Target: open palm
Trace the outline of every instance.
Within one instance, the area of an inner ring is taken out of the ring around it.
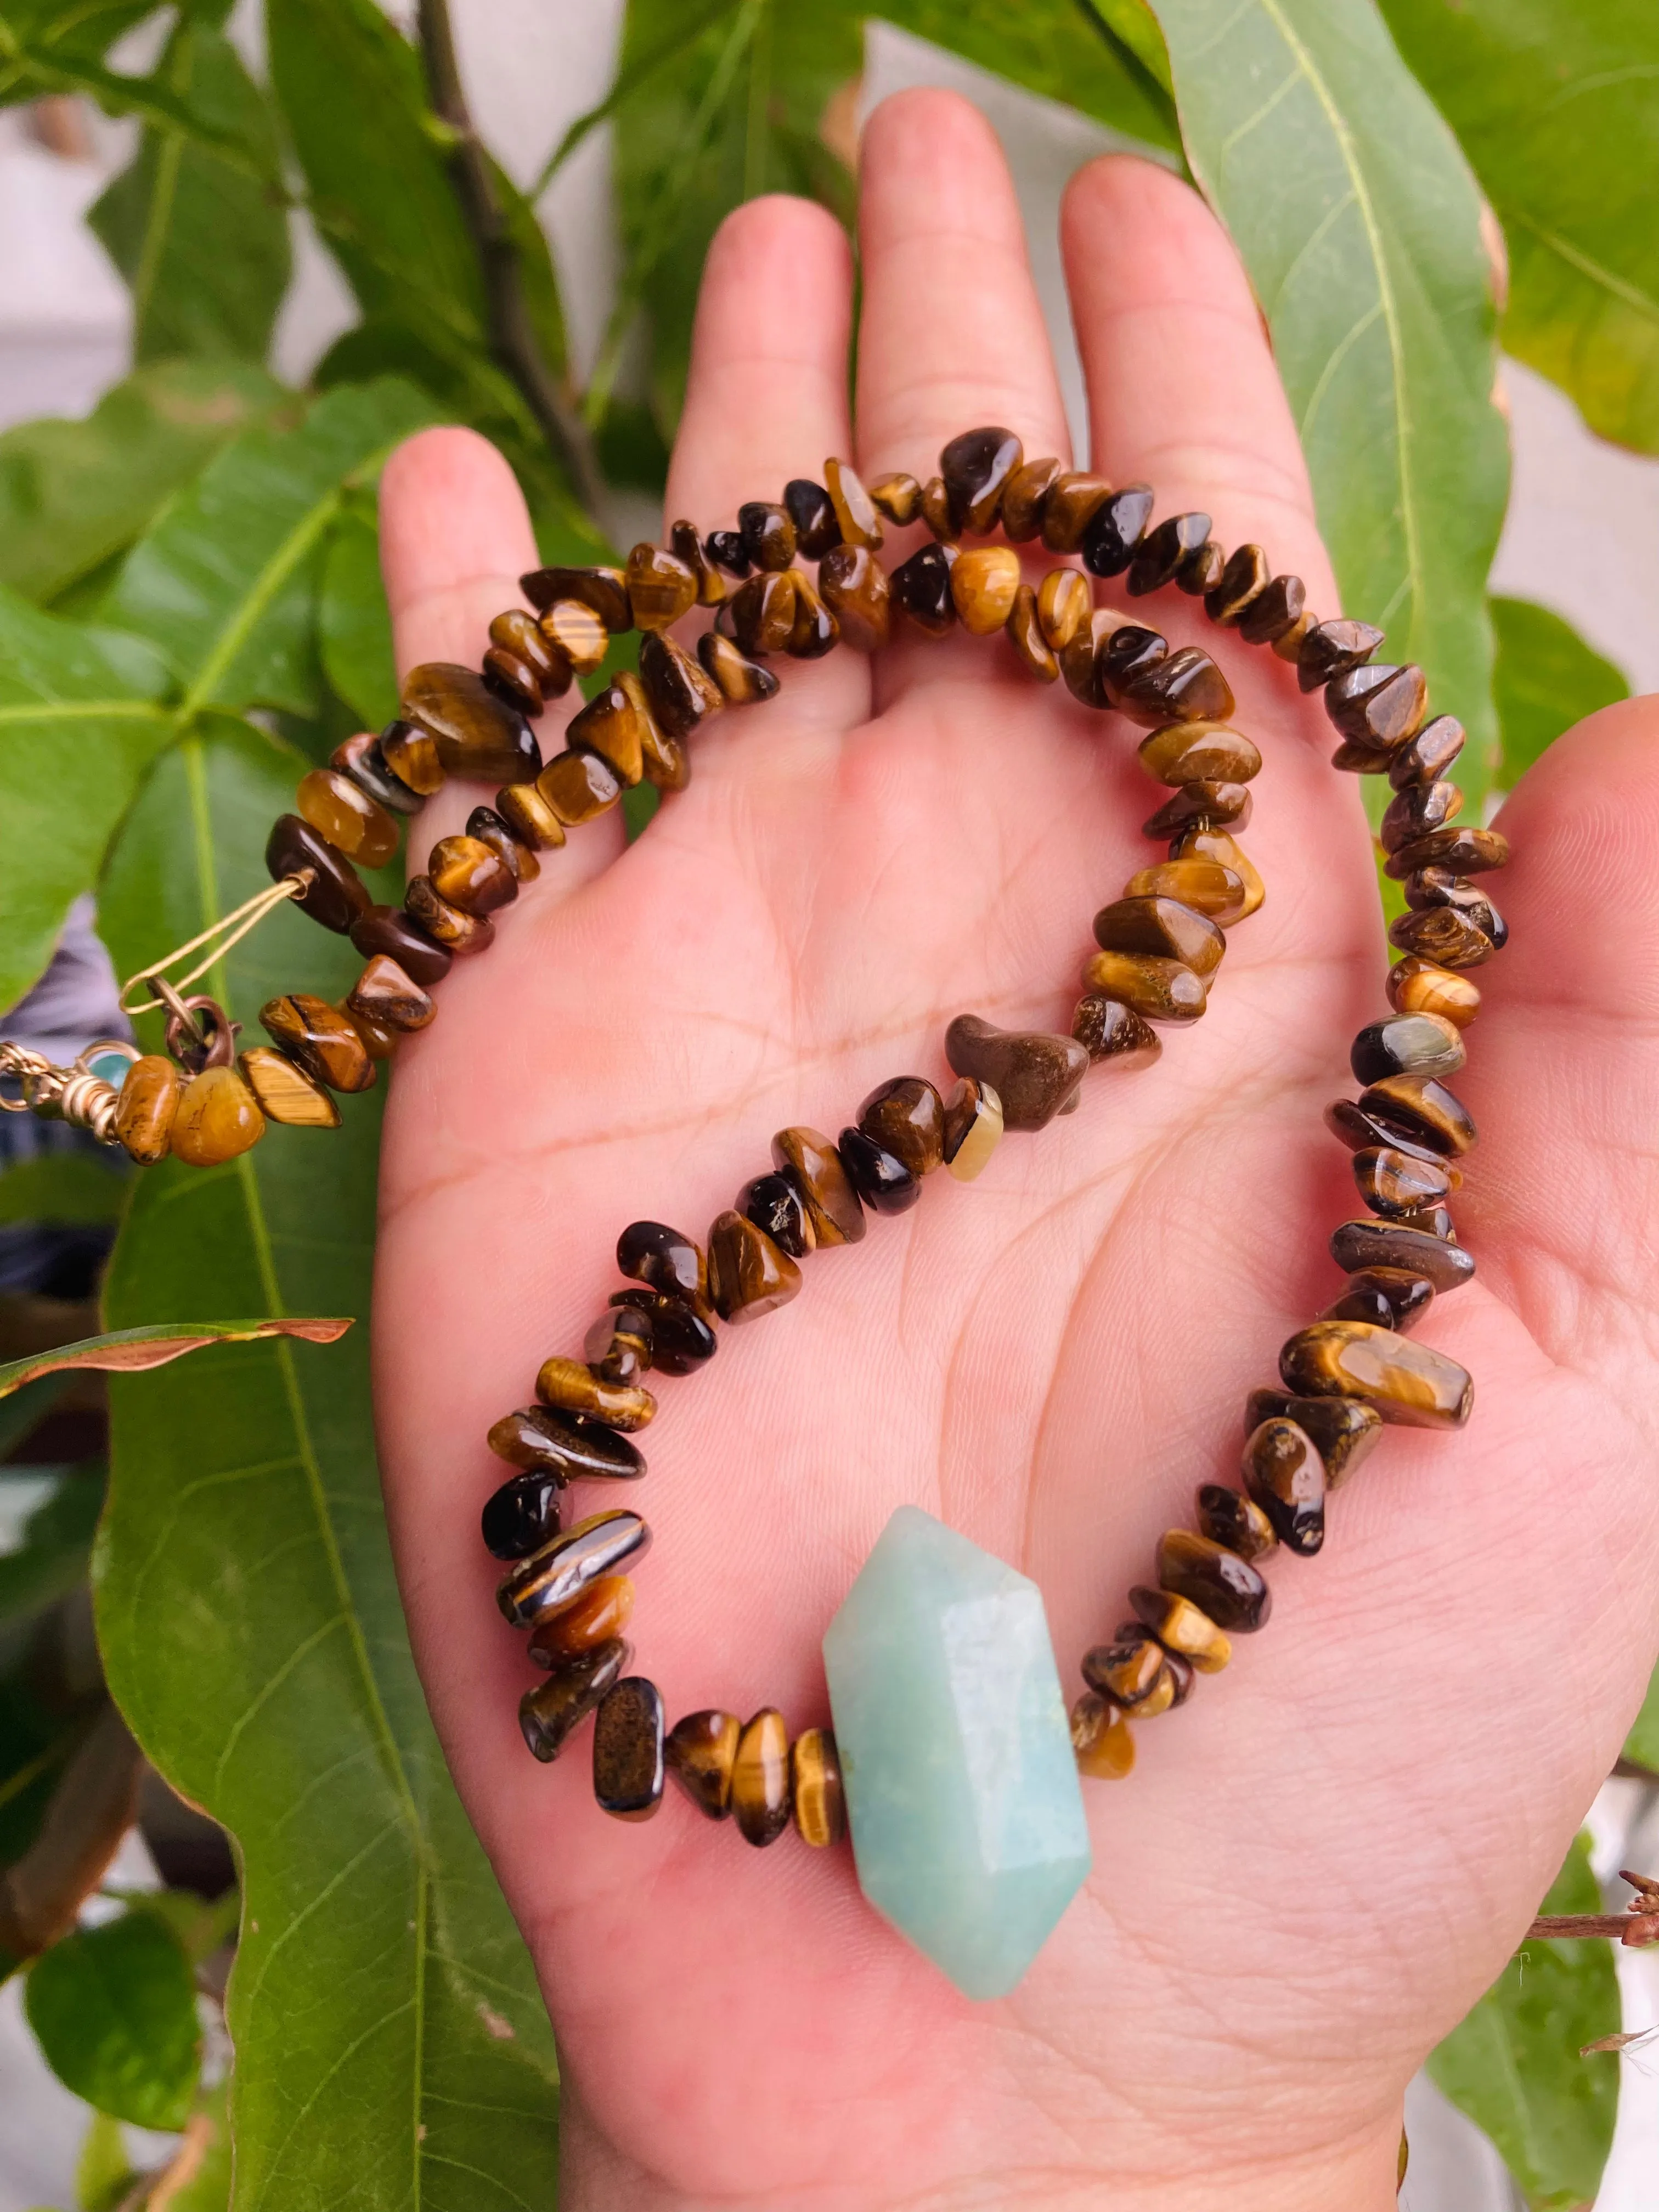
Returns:
[[[375,1322],[378,1408],[398,1563],[425,1686],[460,1789],[534,1954],[562,2046],[568,2207],[1384,2207],[1407,2076],[1498,1967],[1547,1884],[1637,1704],[1656,1638],[1659,1121],[1659,715],[1640,704],[1601,714],[1551,751],[1504,809],[1512,949],[1489,971],[1463,1094],[1483,1133],[1457,1217],[1481,1274],[1421,1328],[1477,1376],[1474,1422],[1455,1438],[1396,1430],[1339,1500],[1320,1560],[1273,1559],[1274,1618],[1183,1710],[1143,1727],[1131,1780],[1088,1785],[1096,1871],[1012,1999],[969,2004],[861,1902],[848,1852],[753,1851],[673,1794],[650,1826],[622,1827],[594,1806],[583,1744],[550,1770],[526,1757],[514,1709],[534,1673],[496,1612],[477,1512],[501,1474],[483,1432],[605,1304],[617,1231],[643,1216],[702,1235],[792,1121],[836,1131],[883,1078],[942,1079],[949,1018],[1066,1029],[1093,912],[1153,856],[1138,826],[1157,802],[1126,724],[1029,681],[1002,643],[908,635],[880,659],[783,664],[781,699],[721,715],[695,744],[692,782],[625,852],[615,816],[572,836],[400,1060],[386,1129]],[[1148,617],[1176,641],[1214,644],[1266,760],[1245,843],[1268,884],[1261,913],[1235,930],[1205,1018],[1146,1070],[1095,1073],[1075,1115],[1003,1144],[977,1184],[932,1178],[916,1209],[808,1262],[796,1303],[723,1339],[706,1372],[663,1383],[638,1502],[655,1533],[630,1637],[674,1717],[705,1705],[827,1721],[818,1639],[893,1508],[918,1503],[1040,1583],[1067,1685],[1201,1482],[1234,1474],[1247,1389],[1273,1380],[1278,1345],[1338,1291],[1326,1237],[1354,1206],[1346,1156],[1319,1130],[1355,1029],[1385,1009],[1375,875],[1356,783],[1329,770],[1330,729],[1280,661],[1216,637],[1173,592]],[[851,264],[836,226],[805,204],[759,201],[730,220],[711,253],[667,511],[710,529],[835,453],[927,476],[946,437],[989,421],[1064,459],[1067,433],[1009,183],[989,131],[961,102],[911,94],[878,110],[865,137],[857,424],[846,409]],[[1075,181],[1065,236],[1097,468],[1157,485],[1159,513],[1206,507],[1226,544],[1256,538],[1337,611],[1289,416],[1241,271],[1200,203],[1161,172],[1109,159]],[[534,551],[506,467],[468,433],[434,432],[393,458],[382,498],[400,660],[475,659]],[[434,836],[486,794],[465,791],[428,810]]]

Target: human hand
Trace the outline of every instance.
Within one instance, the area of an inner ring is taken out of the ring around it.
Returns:
[[[496,1612],[477,1512],[501,1475],[483,1433],[605,1305],[617,1231],[645,1216],[702,1235],[789,1122],[837,1130],[878,1080],[911,1072],[943,1080],[942,1031],[954,1013],[1065,1030],[1092,912],[1153,857],[1138,827],[1157,803],[1127,726],[1019,672],[1005,644],[956,635],[780,667],[781,697],[721,715],[695,741],[692,781],[627,851],[614,812],[549,856],[486,959],[456,966],[435,1027],[403,1048],[386,1126],[374,1358],[388,1507],[417,1661],[461,1792],[536,1958],[562,2057],[566,2211],[733,2207],[1378,2212],[1390,2203],[1404,2084],[1521,1936],[1636,1707],[1656,1642],[1659,930],[1659,716],[1650,702],[1607,711],[1552,748],[1504,809],[1516,856],[1497,893],[1511,927],[1457,1081],[1483,1137],[1455,1211],[1481,1273],[1419,1329],[1475,1374],[1475,1415],[1458,1436],[1395,1430],[1334,1503],[1320,1559],[1273,1559],[1273,1620],[1179,1711],[1144,1725],[1127,1783],[1087,1782],[1096,1870],[1012,1998],[970,2004],[862,1903],[848,1851],[751,1850],[671,1793],[653,1823],[623,1830],[593,1804],[585,1741],[549,1770],[526,1757],[514,1710],[532,1671]],[[827,1720],[819,1638],[893,1508],[918,1503],[1041,1583],[1066,1689],[1200,1483],[1235,1474],[1245,1392],[1274,1380],[1278,1346],[1338,1292],[1326,1238],[1355,1207],[1346,1154],[1320,1129],[1356,1029],[1385,1012],[1375,873],[1357,784],[1329,769],[1330,726],[1280,661],[1212,631],[1192,601],[1166,591],[1146,618],[1220,659],[1266,761],[1245,844],[1268,885],[1263,910],[1234,932],[1205,1018],[1145,1071],[1096,1071],[1075,1115],[1004,1142],[977,1184],[932,1178],[917,1208],[809,1261],[797,1302],[722,1339],[708,1372],[664,1382],[637,1504],[655,1531],[630,1637],[670,1710],[782,1708],[793,1730]],[[711,252],[666,512],[713,528],[834,453],[927,477],[945,438],[990,421],[1065,459],[1067,433],[1009,180],[984,123],[950,96],[913,93],[878,109],[865,134],[857,429],[846,410],[850,257],[827,216],[781,198],[738,210]],[[1256,539],[1336,611],[1294,431],[1243,276],[1198,198],[1159,170],[1109,158],[1074,180],[1064,237],[1098,468],[1212,514],[1224,544]],[[476,659],[535,552],[506,466],[467,432],[416,437],[386,471],[382,526],[400,661]],[[485,793],[454,790],[422,818],[435,837]],[[549,753],[573,699],[539,726]]]

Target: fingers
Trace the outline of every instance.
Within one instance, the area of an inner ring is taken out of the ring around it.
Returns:
[[[1161,168],[1129,156],[1105,156],[1073,177],[1062,208],[1062,248],[1088,391],[1093,465],[1116,482],[1146,481],[1158,491],[1158,516],[1201,507],[1212,514],[1215,535],[1230,550],[1242,542],[1260,542],[1277,571],[1301,574],[1316,610],[1334,614],[1340,604],[1318,533],[1301,447],[1259,311],[1234,248],[1196,192]]]

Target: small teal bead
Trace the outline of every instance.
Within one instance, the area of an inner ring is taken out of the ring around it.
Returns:
[[[858,1878],[868,1901],[972,1999],[994,1999],[1014,1990],[1091,1867],[1091,1845],[1067,1718],[1040,1593],[1030,1581],[920,1509],[906,1506],[895,1511],[826,1632],[822,1647]]]
[[[125,1082],[131,1064],[130,1055],[112,1050],[94,1055],[88,1063],[89,1072],[109,1084],[118,1092]]]

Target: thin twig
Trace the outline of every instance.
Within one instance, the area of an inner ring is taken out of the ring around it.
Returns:
[[[454,132],[453,168],[463,215],[480,253],[492,349],[500,364],[519,388],[547,440],[564,463],[582,506],[602,527],[607,492],[586,426],[544,357],[531,318],[518,245],[513,237],[487,155],[471,121],[462,88],[447,0],[418,0],[419,35],[434,111]]]
[[[1622,1869],[1620,1876],[1638,1893],[1630,1899],[1623,1914],[1543,1915],[1535,1918],[1528,1930],[1528,1939],[1614,1939],[1629,1948],[1644,1948],[1659,1942],[1659,1880]]]

